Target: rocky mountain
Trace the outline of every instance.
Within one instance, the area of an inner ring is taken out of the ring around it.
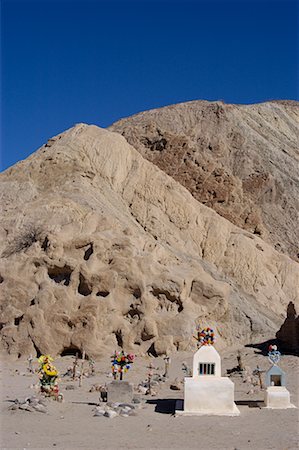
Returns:
[[[213,209],[219,214],[241,228],[259,236],[278,250],[299,261],[299,229],[298,225],[299,197],[299,179],[298,175],[299,157],[299,103],[288,101],[272,102],[250,105],[233,105],[220,102],[194,101],[144,112],[115,123],[110,129],[120,133],[146,158],[187,188],[194,198]]]
[[[0,174],[1,213],[0,218],[0,287],[1,291],[0,318],[1,350],[20,357],[31,353],[71,354],[84,349],[89,356],[110,356],[110,351],[118,347],[140,354],[149,353],[155,355],[195,346],[193,336],[197,324],[214,326],[218,340],[218,348],[235,343],[247,343],[279,328],[284,320],[290,299],[297,308],[299,301],[298,284],[299,264],[277,251],[257,235],[241,229],[198,201],[180,184],[142,156],[120,134],[83,124],[79,125],[51,139],[30,157]]]

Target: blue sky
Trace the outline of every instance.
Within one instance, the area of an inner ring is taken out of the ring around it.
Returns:
[[[33,152],[52,136],[80,122],[94,124],[104,127],[119,119],[144,110],[196,99],[223,100],[228,103],[253,103],[273,99],[299,99],[298,84],[298,2],[286,0],[240,0],[236,1],[218,0],[184,0],[94,1],[66,0],[39,1],[1,0],[1,144],[2,170]]]

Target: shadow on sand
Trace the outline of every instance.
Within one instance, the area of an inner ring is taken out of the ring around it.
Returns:
[[[247,406],[250,408],[262,408],[264,405],[264,401],[260,400],[238,400],[240,401],[235,401],[235,404],[239,406]]]
[[[155,412],[162,414],[166,414],[173,415],[175,414],[175,410],[177,399],[155,399],[151,400],[147,400],[147,404],[157,405],[155,407]],[[264,401],[262,400],[237,400],[239,401],[235,401],[235,404],[239,406],[247,406],[250,408],[257,408],[261,409],[264,405]]]
[[[163,414],[167,414],[174,415],[175,413],[175,408],[177,399],[154,399],[152,400],[147,400],[146,404],[152,404],[156,405],[155,408],[155,412]]]

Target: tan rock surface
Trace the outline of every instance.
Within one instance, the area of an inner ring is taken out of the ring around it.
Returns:
[[[235,341],[248,342],[264,333],[276,331],[283,321],[290,298],[298,307],[298,264],[275,250],[259,238],[235,226],[212,210],[196,201],[187,190],[145,159],[119,134],[81,124],[53,139],[31,156],[1,174],[0,185],[2,211],[0,220],[1,246],[0,280],[1,296],[1,347],[10,354],[22,356],[31,352],[58,354],[84,349],[88,355],[98,356],[120,346],[138,353],[162,354],[168,351],[188,349],[192,343],[192,335],[197,324],[215,326],[220,347]]]
[[[219,102],[193,101],[144,112],[115,123],[110,129],[121,133],[141,154],[175,179],[189,190],[193,197],[211,208],[234,224],[259,236],[274,246],[279,251],[287,254],[295,260],[299,260],[299,229],[298,225],[299,197],[299,179],[298,175],[299,157],[299,103],[289,101],[271,102],[252,105],[232,105]]]

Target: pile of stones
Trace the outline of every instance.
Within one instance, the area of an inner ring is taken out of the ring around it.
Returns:
[[[9,407],[9,410],[22,410],[31,412],[38,411],[36,412],[46,413],[48,412],[46,406],[45,400],[42,399],[35,396],[30,396],[32,397],[28,397],[23,400],[15,399],[13,404]]]
[[[133,403],[129,403],[107,402],[108,403],[103,402],[101,403],[93,409],[94,414],[92,415],[96,416],[110,418],[114,418],[118,416],[124,417],[135,416],[137,415],[136,410],[141,407],[141,400],[137,399],[133,399]]]

